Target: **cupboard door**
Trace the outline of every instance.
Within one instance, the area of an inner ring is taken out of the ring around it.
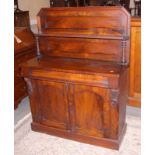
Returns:
[[[98,87],[81,85],[76,84],[74,85],[70,85],[69,89],[70,93],[70,101],[69,101],[71,109],[72,125],[72,129],[74,133],[80,134],[88,136],[99,137],[109,137],[110,131],[110,115],[109,93],[108,89],[106,89]]]
[[[38,92],[39,102],[40,103],[41,123],[45,125],[50,126],[55,128],[64,129],[64,130],[69,128],[68,108],[67,95],[66,87],[65,83],[48,81],[35,80],[37,86],[36,88]]]

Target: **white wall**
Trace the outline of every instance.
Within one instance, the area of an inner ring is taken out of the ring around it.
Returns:
[[[130,0],[130,8],[133,8],[134,6],[134,0]]]
[[[40,8],[45,7],[50,7],[50,0],[18,0],[19,8],[20,9],[24,11],[29,11],[31,25],[34,24],[36,24],[36,16],[40,9]]]

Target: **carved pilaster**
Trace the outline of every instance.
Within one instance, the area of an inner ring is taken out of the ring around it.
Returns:
[[[119,96],[119,92],[120,93],[118,89],[111,89],[110,92],[110,96],[111,104],[114,105],[112,106],[117,105]]]
[[[39,44],[39,36],[36,35],[36,40],[37,52],[37,57],[40,58],[41,56]]]
[[[126,62],[126,54],[125,56],[126,51],[127,41],[126,40],[122,40],[121,42],[122,52],[122,64],[125,64]]]

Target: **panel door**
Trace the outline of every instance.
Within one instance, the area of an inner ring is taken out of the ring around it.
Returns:
[[[88,136],[99,137],[109,137],[110,135],[110,110],[109,93],[108,89],[101,88],[99,87],[82,85],[78,84],[74,84],[76,85],[70,85],[69,89],[70,93],[70,101],[69,101],[71,109],[72,123],[72,129],[74,133],[80,134]]]
[[[68,129],[69,129],[68,106],[67,97],[66,84],[62,82],[44,81],[39,80],[35,80],[36,88],[35,88],[38,93],[38,95],[37,95],[40,106],[41,124],[42,124],[56,128],[65,130]]]

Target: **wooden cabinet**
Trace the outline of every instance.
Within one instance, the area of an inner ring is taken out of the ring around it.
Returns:
[[[129,105],[133,106],[137,106],[140,107],[141,105],[141,19],[139,18],[132,18],[131,23],[131,47],[130,60],[129,77]]]
[[[105,64],[102,70],[103,75],[96,75],[96,71],[98,67],[95,67],[93,71],[89,71],[91,67],[87,69],[87,75],[79,69],[87,64],[81,64],[81,61],[77,62],[77,66],[73,66],[75,67],[74,73],[66,65],[62,65],[66,73],[59,70],[60,65],[69,63],[71,67],[74,63],[74,60],[70,59],[51,59],[52,64],[48,62],[50,60],[46,58],[41,61],[40,65],[35,59],[29,61],[28,63],[31,63],[32,67],[31,73],[26,72],[29,71],[25,65],[23,67],[22,73],[28,85],[31,108],[32,116],[33,120],[32,125],[32,130],[43,132],[62,137],[97,145],[112,148],[118,150],[120,137],[124,135],[126,126],[125,119],[125,112],[127,100],[127,82],[127,71],[125,67],[124,69],[120,66],[114,68],[110,65]],[[49,72],[50,66],[48,65],[54,65],[55,71]],[[109,76],[106,75],[110,73],[112,67],[115,75],[110,74]],[[41,68],[42,63],[44,67],[44,72]],[[89,61],[89,65],[91,66],[91,61]],[[56,65],[55,62],[59,62]],[[96,65],[100,67],[100,64]],[[119,72],[115,71],[119,69]],[[29,75],[31,77],[26,77]],[[69,69],[69,72],[66,71]]]
[[[126,114],[126,106],[128,99],[128,75],[130,31],[130,16],[126,10],[122,7],[78,7],[76,8],[71,7],[67,8],[43,8],[38,15],[38,22],[39,33],[37,36],[37,58],[32,59],[22,64],[22,74],[27,82],[33,121],[31,125],[32,130],[46,133],[78,141],[110,148],[117,149],[125,132],[126,126],[125,118]]]
[[[19,28],[15,28],[15,36],[16,38],[14,40],[14,92],[15,90],[14,97],[14,106],[16,109],[18,105],[23,98],[28,95],[27,92],[26,85],[24,80],[21,76],[21,66],[20,68],[21,63],[25,62],[30,59],[35,57],[36,50],[35,41],[34,37],[32,33],[28,28],[24,28],[18,27]]]
[[[107,131],[110,130],[110,124],[105,124],[107,120],[106,120],[110,113],[110,100],[109,95],[110,93],[108,89],[94,86],[75,83],[61,82],[49,80],[45,81],[46,80],[33,80],[32,82],[35,95],[32,93],[31,98],[35,99],[36,96],[39,96],[38,103],[41,107],[38,116],[40,116],[40,120],[41,124],[51,127],[63,130],[70,130],[77,134],[82,134],[90,136],[98,137],[102,138],[103,137],[109,137]],[[105,131],[103,130],[103,126],[106,127]],[[70,115],[70,120],[69,118]]]

